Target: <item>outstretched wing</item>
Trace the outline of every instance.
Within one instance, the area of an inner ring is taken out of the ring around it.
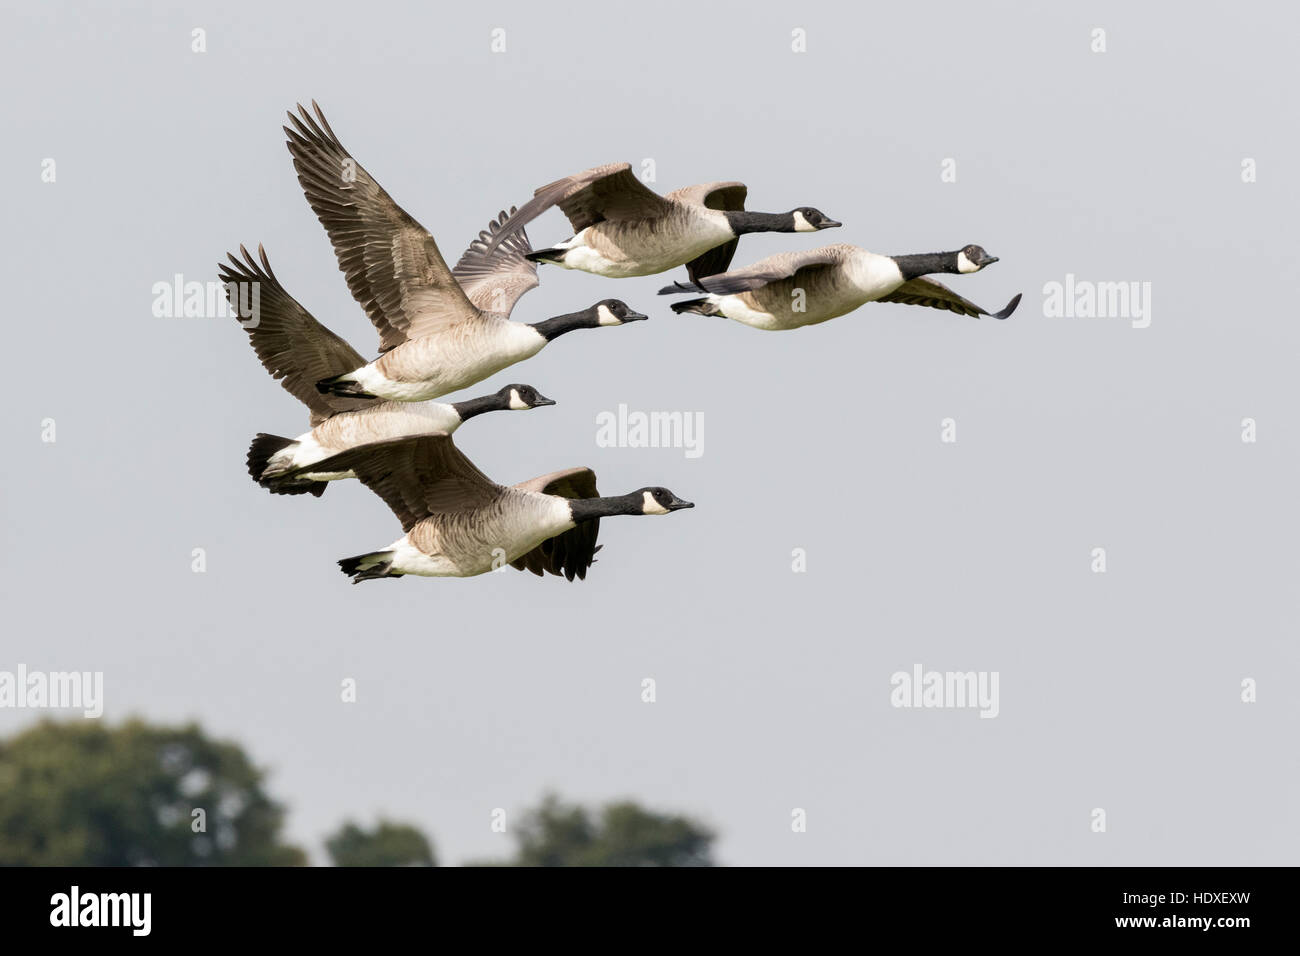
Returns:
[[[1018,306],[1021,296],[1017,294],[1001,312],[990,313],[939,282],[927,277],[922,277],[907,281],[891,294],[876,301],[916,305],[951,311],[967,316],[978,317],[985,315],[998,319],[1004,319],[1010,316]]]
[[[724,295],[756,290],[774,282],[794,276],[798,271],[837,266],[843,259],[843,251],[833,246],[810,250],[778,254],[762,260],[748,267],[717,275],[698,278],[693,285],[676,282],[659,290],[660,295],[691,293],[697,294],[702,290],[713,294]]]
[[[575,233],[599,222],[609,220],[655,218],[666,214],[673,208],[670,203],[642,183],[632,172],[629,163],[614,163],[600,166],[563,178],[536,190],[534,197],[517,210],[508,226],[493,239],[491,244],[497,244],[551,207],[558,205],[569,220]]]
[[[417,522],[434,514],[451,514],[476,510],[493,503],[505,490],[479,471],[456,447],[449,435],[424,435],[362,445],[308,466],[304,470],[315,472],[351,471],[389,506],[401,523],[404,531],[409,531]]]
[[[526,233],[522,227],[495,246],[489,244],[517,213],[513,206],[509,214],[502,211],[470,245],[452,271],[472,304],[483,312],[509,315],[518,299],[528,291],[538,286],[537,265],[525,257],[532,249]]]
[[[517,569],[530,571],[540,576],[546,573],[565,576],[570,582],[576,577],[583,580],[600,546],[596,544],[599,531],[599,518],[577,524],[575,528],[547,540],[511,563]],[[573,468],[537,477],[513,486],[518,490],[561,496],[574,499],[598,497],[595,474],[590,468]]]
[[[259,245],[260,264],[241,244],[242,261],[233,254],[228,254],[230,262],[219,264],[218,273],[235,310],[256,304],[256,314],[240,319],[263,366],[293,395],[309,408],[313,427],[337,412],[352,410],[374,403],[379,399],[360,399],[321,394],[314,385],[317,381],[352,371],[366,364],[364,359],[345,341],[322,325],[285,290],[273,273],[264,249]]]
[[[299,104],[299,115],[288,114],[292,127],[284,127],[291,156],[306,197],[327,232],[352,293],[380,332],[382,351],[388,351],[407,339],[435,334],[450,323],[477,320],[480,316],[447,266],[432,236],[399,206],[347,152],[334,133],[314,100],[315,119]]]
[[[702,205],[712,209],[738,211],[743,210],[747,194],[747,186],[743,183],[735,181],[720,181],[683,187],[667,194],[666,199]]]
[[[745,184],[733,181],[701,184],[680,189],[668,194],[667,199],[702,205],[711,209],[730,211],[743,211],[747,193]],[[735,238],[711,249],[685,264],[691,281],[697,283],[701,278],[726,272],[738,247],[739,238]]]

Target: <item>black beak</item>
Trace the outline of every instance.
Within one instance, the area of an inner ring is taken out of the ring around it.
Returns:
[[[694,503],[680,499],[675,499],[673,503],[669,506],[669,510],[672,511],[687,509],[695,507]]]
[[[629,312],[621,318],[624,323],[635,321],[648,319],[647,315],[637,312]]]
[[[533,402],[534,407],[547,406],[558,404],[553,400],[539,394]]]
[[[824,220],[817,225],[817,229],[819,230],[841,227],[842,223],[838,221],[830,220]]]
[[[982,267],[998,262],[1000,258],[993,256],[985,256],[979,264]]]

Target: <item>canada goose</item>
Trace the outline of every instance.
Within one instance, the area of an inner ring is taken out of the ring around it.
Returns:
[[[529,259],[614,278],[648,275],[686,265],[692,281],[727,270],[741,235],[760,232],[813,232],[842,225],[812,207],[800,207],[786,213],[760,213],[743,211],[748,188],[740,182],[716,182],[686,187],[661,196],[648,188],[633,174],[629,163],[614,163],[596,167],[541,187],[492,242],[499,242],[552,206],[558,204],[576,232],[573,237],[553,247],[526,254]]]
[[[660,515],[694,506],[665,488],[647,487],[622,496],[598,497],[595,474],[587,467],[554,472],[507,488],[488,479],[456,448],[451,437],[426,435],[362,446],[320,462],[317,468],[354,471],[359,479],[384,500],[400,521],[405,534],[386,548],[340,560],[339,565],[355,582],[404,575],[470,577],[499,568],[506,562],[520,570],[584,578],[596,552],[600,518],[617,515]]]
[[[351,291],[381,333],[381,357],[316,382],[321,392],[359,398],[377,397],[404,402],[423,401],[466,387],[539,352],[550,340],[575,329],[614,326],[646,318],[618,300],[608,298],[582,311],[562,315],[531,325],[508,320],[517,299],[538,284],[535,265],[525,257],[531,249],[524,234],[512,228],[508,243],[497,239],[510,220],[505,216],[471,246],[454,271],[448,268],[432,236],[400,207],[344,149],[315,103],[316,120],[299,104],[300,117],[289,113],[293,128],[285,127],[290,153],[308,201],[327,231]]]
[[[786,330],[824,322],[873,301],[921,305],[975,317],[991,314],[928,276],[935,273],[972,274],[999,260],[973,244],[954,252],[893,256],[879,255],[852,245],[838,244],[804,252],[777,254],[746,268],[706,278],[699,283],[709,295],[672,304],[673,312],[723,316],[763,330]],[[699,291],[679,282],[660,290],[660,294],[679,294]],[[993,318],[1004,319],[1013,313],[1022,297],[1018,294]]]
[[[218,273],[234,305],[238,285],[257,283],[259,307],[255,320],[244,324],[251,343],[266,369],[311,410],[310,430],[292,439],[259,432],[250,447],[247,460],[250,476],[274,494],[323,494],[328,481],[352,477],[350,472],[302,470],[316,462],[359,445],[399,437],[426,434],[450,435],[467,419],[492,410],[521,410],[555,404],[529,385],[509,385],[493,394],[451,404],[411,404],[323,395],[313,385],[319,378],[358,366],[363,360],[346,342],[323,326],[285,290],[271,269],[265,250],[259,245],[260,265],[242,245],[243,262],[230,253],[230,263],[221,263]]]

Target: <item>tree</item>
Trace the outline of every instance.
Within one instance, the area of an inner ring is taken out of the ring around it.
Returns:
[[[303,851],[280,841],[284,810],[263,791],[263,775],[236,744],[209,739],[196,724],[170,728],[133,720],[113,729],[97,721],[43,722],[0,743],[0,865],[74,865],[97,866],[174,865],[304,865]]]
[[[380,820],[373,831],[367,832],[351,821],[345,822],[338,832],[326,840],[326,848],[334,865],[341,867],[374,866],[436,866],[435,854],[429,840],[413,826]]]
[[[537,808],[526,815],[516,831],[518,851],[513,866],[713,866],[711,847],[716,835],[707,828],[683,816],[654,813],[630,801],[607,804],[594,815],[580,806],[565,803],[549,794]]]

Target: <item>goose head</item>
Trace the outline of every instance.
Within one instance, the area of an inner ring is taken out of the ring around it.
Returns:
[[[647,315],[635,311],[622,301],[617,299],[606,299],[597,303],[587,310],[597,327],[622,325],[629,322],[648,319]]]
[[[681,499],[668,489],[661,487],[646,487],[632,493],[632,497],[640,497],[640,513],[646,515],[665,515],[677,510],[693,508],[694,503]]]
[[[819,210],[812,207],[799,207],[788,214],[793,222],[792,232],[811,232],[840,227],[843,223],[831,219]]]
[[[533,387],[529,385],[519,384],[511,384],[500,389],[496,394],[502,403],[502,408],[506,410],[526,410],[543,406],[556,405],[555,401],[544,396]]]
[[[998,261],[998,257],[990,256],[980,245],[971,244],[962,248],[957,255],[957,273],[966,274],[977,272],[989,265]]]
[[[621,325],[645,319],[649,317],[633,310],[623,301],[615,299],[605,299],[581,311],[560,315],[530,326],[547,341],[551,340],[577,329],[587,329]]]

